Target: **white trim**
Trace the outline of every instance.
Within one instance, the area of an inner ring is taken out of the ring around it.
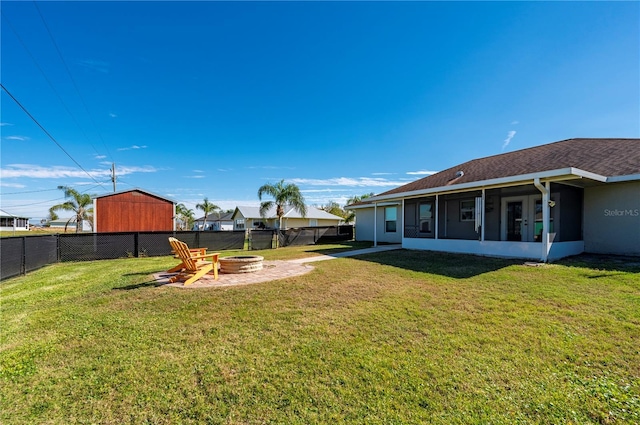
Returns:
[[[607,183],[625,182],[629,181],[640,180],[640,174],[634,174],[632,175],[617,176],[609,177],[607,179]]]
[[[93,201],[93,233],[97,233],[98,232],[97,225],[97,198],[94,198]],[[174,217],[175,215],[175,203],[174,205]]]
[[[372,204],[363,204],[361,205],[348,205],[343,208],[345,209],[356,209],[371,208]],[[401,205],[403,200],[397,200],[399,201],[389,202],[383,202],[377,204],[380,206],[388,206]]]
[[[377,224],[378,226],[377,219],[377,205],[378,204],[374,203],[374,224],[373,233],[374,231],[373,237],[374,241],[374,247],[377,247]]]

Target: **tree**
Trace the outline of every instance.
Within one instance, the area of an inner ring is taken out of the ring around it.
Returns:
[[[330,202],[326,205],[322,206],[321,209],[331,214],[344,218],[346,218],[348,215],[338,203],[334,201],[328,201]]]
[[[43,226],[47,227],[50,226],[51,222],[59,219],[58,215],[55,212],[49,211],[49,214],[45,218],[40,220],[40,222]]]
[[[72,188],[67,186],[58,186],[58,190],[63,190],[65,198],[73,198],[61,204],[54,205],[48,210],[51,217],[56,216],[56,211],[60,210],[71,211],[75,214],[69,219],[65,225],[65,233],[66,233],[68,225],[75,217],[76,223],[76,233],[79,233],[82,228],[83,221],[88,220],[93,229],[93,207],[88,207],[93,204],[91,195],[87,194],[83,194]]]
[[[279,220],[279,228],[282,229],[282,218],[285,212],[285,206],[290,205],[304,217],[306,217],[307,210],[304,199],[298,187],[294,184],[286,184],[282,180],[275,184],[268,183],[260,187],[258,191],[259,200],[262,201],[263,195],[270,195],[275,200],[261,202],[260,207],[260,215],[264,218],[267,211],[271,208],[276,207],[276,214]]]
[[[203,230],[205,230],[208,215],[213,212],[220,209],[216,204],[210,203],[207,197],[205,197],[202,203],[196,204],[196,209],[201,209],[204,213],[204,217]]]
[[[180,222],[180,230],[187,230],[191,229],[194,221],[194,211],[187,208],[184,204],[180,203],[176,205],[176,213],[177,217]]]

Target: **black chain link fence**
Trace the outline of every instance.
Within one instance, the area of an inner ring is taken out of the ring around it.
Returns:
[[[64,261],[84,261],[149,256],[163,256],[171,254],[171,247],[168,242],[168,237],[174,236],[192,248],[206,248],[210,251],[241,250],[245,248],[245,231],[187,231],[185,232],[131,232],[109,233],[67,234],[43,235],[0,238],[0,280],[24,274],[49,264]],[[289,229],[283,231],[269,230],[254,230],[249,232],[249,249],[274,249],[274,235],[277,231],[281,246],[296,246],[353,239],[353,226],[326,227]]]

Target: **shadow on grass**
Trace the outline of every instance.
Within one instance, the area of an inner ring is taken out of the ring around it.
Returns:
[[[462,254],[457,254],[428,251],[408,250],[397,250],[361,255],[352,258],[400,268],[413,271],[441,275],[458,279],[463,279],[498,270],[512,265],[523,264],[525,260],[504,259]]]
[[[153,279],[147,281],[129,285],[120,287],[114,287],[113,290],[130,290],[148,287],[157,287],[162,286],[168,284],[166,282]],[[152,270],[148,271],[144,271],[133,273],[128,273],[122,275],[126,277],[144,276],[146,277],[153,274],[159,272],[156,270]]]
[[[580,254],[580,255],[569,257],[554,263],[568,267],[573,267],[593,269],[614,272],[620,272],[617,274],[632,273],[640,273],[640,257],[597,254]],[[609,273],[588,277],[592,278],[607,277],[612,275]]]
[[[114,287],[113,290],[131,290],[143,288],[154,287],[158,287],[163,286],[167,284],[167,282],[162,282],[155,280],[149,280],[151,281],[147,281],[129,285],[120,287]]]
[[[377,253],[360,255],[353,258],[414,271],[441,275],[453,278],[467,278],[485,273],[495,271],[513,265],[522,265],[529,261],[522,259],[505,259],[463,254],[458,254],[429,251],[405,250],[405,249]],[[615,274],[640,273],[640,257],[587,254],[583,254],[552,263],[568,267],[576,267],[601,270],[609,272],[616,272]],[[605,273],[588,277],[593,279],[612,276],[611,273]]]

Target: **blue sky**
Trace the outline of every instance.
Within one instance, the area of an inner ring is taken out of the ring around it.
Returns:
[[[257,189],[264,183],[284,180],[297,184],[310,205],[320,205],[371,192],[378,193],[468,160],[575,137],[640,137],[640,3],[634,2],[40,2],[2,2],[1,82],[58,143],[51,140],[3,90],[1,100],[0,208],[14,214],[43,219],[51,205],[64,201],[57,185],[67,185],[93,195],[113,191],[108,169],[115,162],[118,178],[117,191],[139,187],[193,207],[205,197],[224,209],[258,204]]]

